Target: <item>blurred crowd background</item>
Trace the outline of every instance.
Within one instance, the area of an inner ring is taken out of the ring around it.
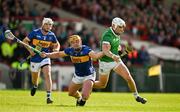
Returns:
[[[55,21],[60,19],[62,15],[58,15],[53,9],[58,8],[65,10],[69,12],[103,25],[107,26],[107,27],[111,25],[111,20],[116,16],[120,17],[126,21],[127,27],[125,33],[129,34],[129,38],[147,41],[162,45],[172,46],[180,48],[180,16],[179,18],[180,9],[179,4],[175,2],[169,6],[165,5],[164,0],[110,0],[56,0],[42,0],[51,5],[50,10],[46,11],[42,9],[41,11],[37,10],[38,4],[34,4],[34,6],[29,6],[29,0],[2,0],[1,5],[0,22],[1,26],[7,26],[14,31],[15,35],[21,39],[23,39],[30,31],[24,28],[21,22],[24,19],[29,19],[33,21],[33,29],[41,27],[41,23],[42,17],[50,17]],[[60,21],[55,26],[53,30],[57,36],[58,39],[61,44],[61,50],[68,46],[67,41],[68,36],[74,34],[79,34],[83,40],[83,44],[90,46],[93,50],[99,49],[99,45],[100,35],[97,28],[92,28],[90,32],[85,25],[80,32],[75,32],[75,25],[70,22],[67,26],[63,26]],[[15,45],[12,54],[6,54],[3,48],[5,41],[1,39],[1,61],[11,61],[7,64],[21,57],[27,56],[26,50],[21,46]],[[143,46],[135,55],[134,53],[134,58],[140,58],[136,62],[141,64],[144,53],[140,53],[146,48]],[[7,43],[12,44],[17,44],[9,41]],[[7,60],[2,60],[2,58],[5,59]],[[128,57],[131,58],[131,56]]]
[[[91,21],[103,26],[108,27],[111,25],[111,20],[115,17],[119,17],[125,20],[127,25],[125,32],[126,36],[121,37],[126,40],[127,40],[128,44],[133,47],[132,44],[132,40],[140,40],[155,44],[175,47],[180,49],[180,5],[178,0],[174,1],[169,4],[164,0],[39,0],[49,5],[50,7],[48,10],[44,9],[38,10],[39,4],[29,5],[31,1],[29,0],[0,0],[0,37],[0,62],[6,64],[11,67],[13,67],[14,62],[26,58],[29,54],[26,49],[22,46],[10,40],[5,40],[3,35],[3,31],[8,28],[12,30],[17,37],[22,40],[32,30],[41,27],[41,22],[43,17],[49,17],[53,19],[56,23],[54,26],[52,31],[55,33],[61,45],[61,51],[68,46],[67,40],[69,35],[75,34],[79,34],[82,38],[84,44],[90,46],[93,50],[98,51],[101,34],[96,26],[90,29],[89,30],[88,26],[83,25],[80,31],[75,30],[75,25],[72,18],[63,18],[54,10],[60,9],[76,15],[80,17]],[[141,46],[140,49],[136,49],[131,53],[123,58],[128,65],[143,66],[148,65],[150,61],[150,56],[147,51],[145,46]],[[25,27],[24,20],[32,21],[32,27],[30,28]],[[67,58],[63,59],[57,59],[56,62],[67,62],[71,61]],[[68,24],[63,26],[63,20],[68,19]],[[122,44],[122,48],[124,48],[124,44]]]

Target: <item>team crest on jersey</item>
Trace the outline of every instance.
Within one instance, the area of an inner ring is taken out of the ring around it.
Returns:
[[[52,40],[52,37],[50,35],[49,40]]]
[[[46,40],[46,36],[43,36],[44,40]]]
[[[42,37],[38,35],[35,37],[40,38]]]
[[[80,52],[80,55],[84,54],[82,53],[84,52]]]

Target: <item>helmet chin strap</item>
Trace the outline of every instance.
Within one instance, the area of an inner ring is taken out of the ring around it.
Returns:
[[[51,30],[46,30],[43,28],[41,28],[44,33],[47,33]]]
[[[117,26],[118,25],[114,26],[115,27],[111,29],[113,30],[115,34],[119,36],[121,34],[116,32],[115,31],[115,30]]]
[[[118,28],[117,27],[116,23],[115,25],[114,23],[114,29]]]
[[[120,36],[120,33],[117,33],[115,32],[116,35]]]

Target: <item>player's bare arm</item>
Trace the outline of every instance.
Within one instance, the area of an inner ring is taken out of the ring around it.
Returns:
[[[54,52],[58,52],[60,49],[60,44],[57,40],[57,42],[52,44],[53,50]]]
[[[31,56],[34,56],[35,55],[34,51],[29,48],[25,46],[26,48],[29,52]],[[28,39],[30,38],[26,37],[23,39],[23,42],[29,45],[30,40]]]
[[[91,51],[90,53],[89,51],[89,56],[94,59],[98,59],[102,57],[103,55],[104,57],[104,53],[102,52],[97,52]]]
[[[103,43],[102,46],[102,50],[105,55],[113,59],[114,61],[118,62],[120,58],[120,57],[114,54],[110,51],[111,47],[112,46],[108,43]]]
[[[47,53],[43,52],[39,55],[44,58],[46,58],[44,57],[53,58],[58,58],[68,56],[64,51],[59,51],[61,52],[57,52]]]

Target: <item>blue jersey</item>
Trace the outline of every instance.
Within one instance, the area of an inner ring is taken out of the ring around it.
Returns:
[[[54,33],[50,31],[49,31],[47,35],[43,35],[41,29],[41,28],[37,29],[36,29],[31,32],[28,36],[28,38],[29,38],[31,42],[30,43],[31,46],[39,50],[39,51],[50,52],[50,48],[52,44],[57,42],[57,39]],[[33,62],[40,62],[45,58],[43,58],[38,54],[37,54],[31,58],[30,61]]]
[[[64,52],[68,55],[70,56],[71,60],[75,67],[75,71],[76,75],[81,77],[90,75],[94,73],[95,71],[95,70],[92,64],[91,57],[89,56],[89,52],[92,51],[90,47],[83,45],[81,51],[77,52],[73,49],[75,48],[70,47],[65,49]]]

